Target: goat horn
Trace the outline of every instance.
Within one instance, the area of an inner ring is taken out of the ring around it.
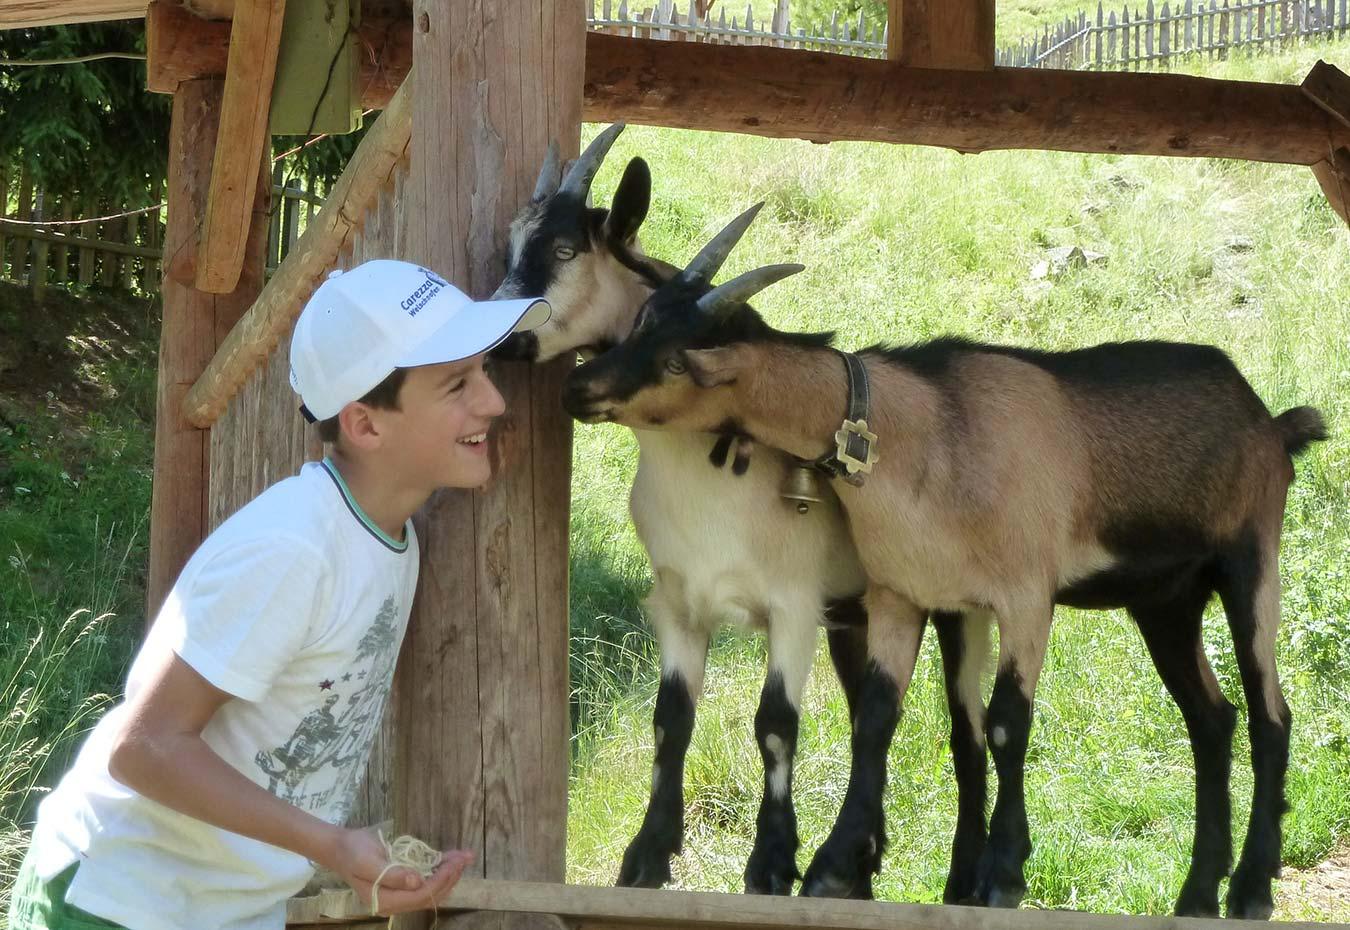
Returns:
[[[722,284],[703,295],[697,302],[699,310],[711,313],[744,303],[751,297],[778,281],[804,270],[805,265],[794,263],[765,266],[746,272],[733,279]]]
[[[584,201],[589,196],[590,186],[604,159],[615,140],[625,127],[625,123],[619,122],[610,126],[600,133],[572,165],[557,192],[571,194]]]
[[[733,220],[709,242],[702,249],[681,273],[680,278],[687,283],[703,282],[709,284],[725,262],[730,252],[742,237],[764,204],[762,200],[748,209]]]
[[[531,199],[535,202],[542,201],[554,193],[559,187],[561,175],[561,165],[558,142],[554,139],[550,144]]]

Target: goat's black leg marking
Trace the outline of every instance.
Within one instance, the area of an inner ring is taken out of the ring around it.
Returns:
[[[794,881],[800,876],[796,866],[796,854],[800,844],[792,798],[792,773],[798,735],[799,713],[787,696],[782,675],[772,671],[763,688],[755,722],[755,733],[764,767],[764,792],[758,815],[755,843],[744,874],[746,893],[786,895],[791,893]]]
[[[879,872],[881,859],[886,843],[883,803],[887,753],[900,716],[898,687],[894,678],[874,663],[869,663],[857,695],[857,709],[852,726],[852,764],[849,783],[840,813],[828,838],[815,855],[805,875],[801,892],[802,896],[872,898],[872,877]]]
[[[653,720],[656,746],[651,797],[642,826],[625,851],[617,884],[621,886],[658,888],[670,881],[670,858],[682,850],[684,804],[683,795],[684,762],[692,734],[695,715],[694,701],[683,677],[677,674],[663,677],[660,683]]]
[[[988,841],[977,868],[976,897],[981,903],[997,907],[1017,907],[1026,891],[1023,866],[1031,851],[1024,790],[1024,767],[1032,714],[1031,699],[1023,692],[1021,676],[1015,664],[1010,664],[998,671],[988,710],[987,732],[998,780],[998,788],[990,825]]]
[[[984,736],[984,710],[978,687],[988,647],[988,630],[975,626],[985,622],[983,618],[936,612],[932,617],[942,659],[951,724],[950,743],[958,792],[958,812],[949,872],[943,896],[944,903],[976,903],[977,868],[986,844],[987,757]],[[968,643],[981,644],[982,648],[971,648]]]
[[[1240,859],[1231,879],[1227,895],[1227,917],[1267,920],[1273,911],[1272,882],[1279,874],[1282,842],[1281,819],[1286,807],[1284,788],[1289,752],[1291,716],[1280,686],[1275,660],[1275,639],[1279,621],[1278,542],[1261,546],[1254,535],[1225,558],[1218,586],[1232,633],[1248,711],[1254,786],[1249,824]]]
[[[856,717],[858,706],[858,695],[867,667],[867,615],[860,597],[834,600],[826,606],[826,622],[832,626],[827,632],[827,640],[834,669],[844,692],[851,723]]]
[[[1159,674],[1182,713],[1191,742],[1195,766],[1196,813],[1194,838],[1188,874],[1175,905],[1178,916],[1218,917],[1218,888],[1232,866],[1231,810],[1230,793],[1231,745],[1236,717],[1235,708],[1224,697],[1205,653],[1201,636],[1203,613],[1211,591],[1202,585],[1165,604],[1131,605],[1130,614],[1136,620]]]

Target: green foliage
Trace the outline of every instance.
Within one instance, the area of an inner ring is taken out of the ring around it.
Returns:
[[[36,183],[54,190],[87,190],[124,202],[143,200],[150,178],[162,176],[166,164],[170,98],[145,92],[144,62],[120,59],[107,59],[79,64],[0,68],[0,122],[6,129],[0,136],[0,163],[17,161],[21,152],[32,171]],[[0,31],[0,57],[8,59],[55,59],[108,51],[144,52],[144,28],[138,21]]]

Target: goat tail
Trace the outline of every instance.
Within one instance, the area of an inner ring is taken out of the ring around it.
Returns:
[[[1312,442],[1326,440],[1329,435],[1324,419],[1320,411],[1310,406],[1302,406],[1289,409],[1274,419],[1287,453],[1292,457],[1304,451]]]

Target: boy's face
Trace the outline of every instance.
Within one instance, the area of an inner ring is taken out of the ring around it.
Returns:
[[[486,438],[492,420],[504,412],[504,401],[483,368],[483,354],[467,360],[410,369],[399,394],[398,409],[373,411],[381,421],[382,445],[393,458],[393,469],[408,485],[429,490],[442,487],[478,487],[492,477]]]

